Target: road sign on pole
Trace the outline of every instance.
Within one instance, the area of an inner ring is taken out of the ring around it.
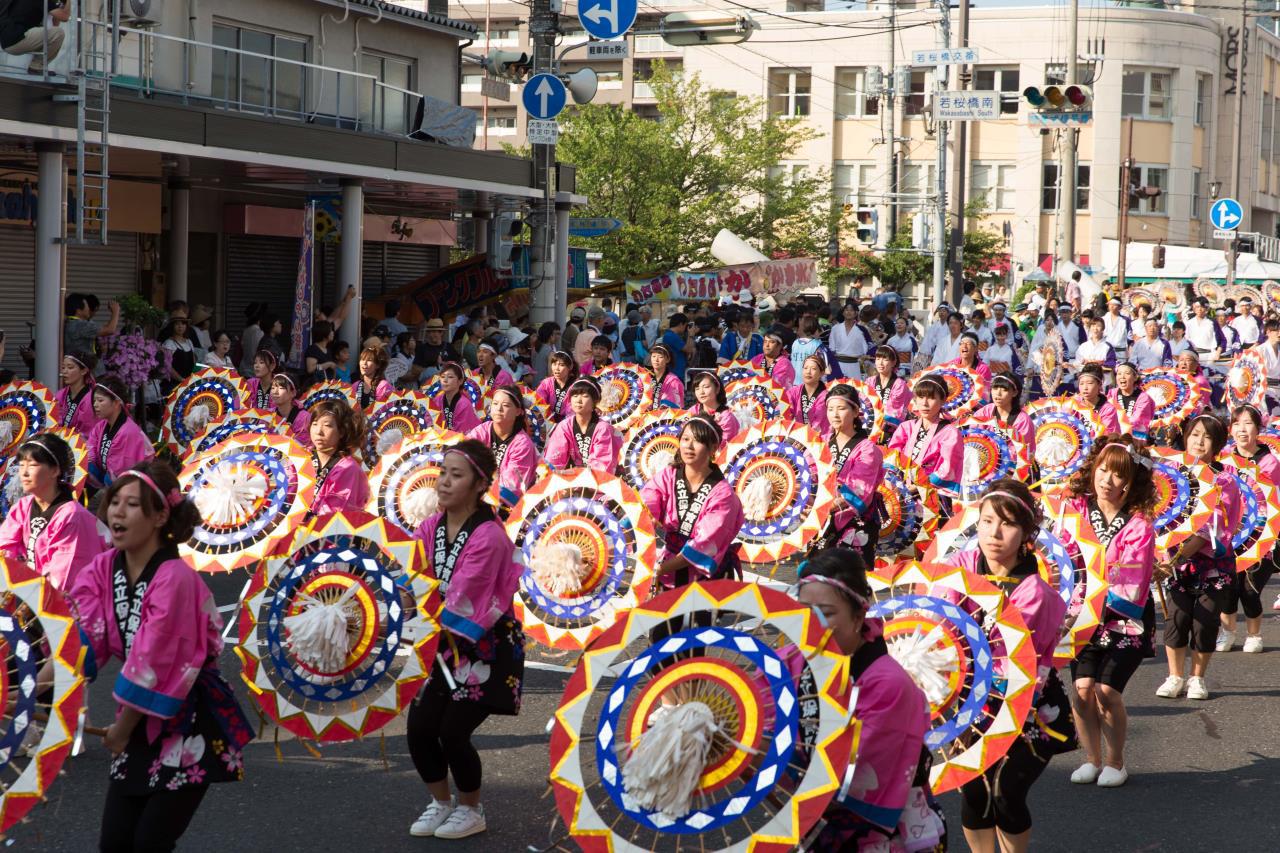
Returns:
[[[1237,229],[1243,220],[1243,209],[1239,202],[1232,198],[1223,198],[1212,203],[1210,212],[1212,223],[1215,229],[1229,231]]]
[[[610,40],[619,38],[633,26],[638,12],[638,0],[582,0],[578,7],[578,17],[584,29],[592,36],[601,40]]]
[[[541,120],[530,118],[527,124],[527,139],[530,144],[556,145],[558,141],[558,123],[553,120]]]
[[[522,98],[523,105],[532,119],[541,120],[552,119],[560,113],[566,105],[567,91],[563,82],[553,74],[541,73],[530,77],[523,87]]]
[[[996,91],[966,91],[943,91],[935,94],[935,119],[942,121],[963,121],[1000,119],[1001,95]]]
[[[596,237],[603,236],[621,227],[623,222],[615,218],[569,218],[569,232],[571,236],[582,237]]]

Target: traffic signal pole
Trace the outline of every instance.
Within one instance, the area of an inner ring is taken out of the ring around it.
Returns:
[[[946,226],[947,204],[946,185],[948,122],[937,120],[935,110],[935,121],[937,149],[936,180],[936,221],[934,233],[933,282],[933,308],[937,307],[945,298],[946,249],[949,237]],[[950,47],[950,0],[940,0],[941,13],[940,42],[939,47],[945,49]],[[945,90],[946,72],[942,69],[946,66],[937,66],[935,70],[935,105],[941,92]]]
[[[1125,278],[1128,236],[1127,234],[1129,201],[1132,193],[1131,174],[1133,161],[1132,157],[1133,117],[1125,117],[1126,136],[1125,158],[1121,167],[1118,218],[1118,259],[1116,281],[1118,287],[1122,292],[1126,286]]]
[[[956,138],[952,169],[951,215],[953,220],[949,236],[951,251],[951,298],[954,304],[959,305],[963,292],[963,240],[966,223],[965,214],[968,122],[956,122]],[[959,0],[958,47],[963,48],[968,47],[969,33],[969,0]],[[961,64],[957,66],[957,90],[968,90],[971,77],[970,66]]]
[[[1061,238],[1060,257],[1070,262],[1075,260],[1076,193],[1077,177],[1077,151],[1079,132],[1077,128],[1068,126],[1063,128],[1059,203],[1059,216],[1061,227]],[[1071,0],[1068,43],[1068,52],[1065,85],[1079,85],[1078,72],[1078,34],[1079,0]]]
[[[555,202],[557,189],[555,175],[556,145],[532,144],[535,187],[543,191],[543,198],[535,207],[529,218],[531,227],[530,256],[530,287],[532,298],[530,319],[536,325],[546,322],[564,323],[566,316],[555,313],[559,292],[563,287],[564,273],[556,268],[556,217]],[[555,72],[555,42],[559,31],[558,16],[551,8],[551,0],[531,0],[529,29],[532,46],[532,74]]]
[[[1233,131],[1232,197],[1238,201],[1242,209],[1242,219],[1228,243],[1226,283],[1228,287],[1235,284],[1238,250],[1239,232],[1247,226],[1252,205],[1252,199],[1246,200],[1242,193],[1242,161],[1241,148],[1243,136],[1243,102],[1245,90],[1245,79],[1244,54],[1247,35],[1247,0],[1241,0],[1235,60],[1236,81],[1235,90],[1235,107]]]

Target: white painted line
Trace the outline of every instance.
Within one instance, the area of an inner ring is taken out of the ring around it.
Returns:
[[[576,668],[544,662],[526,660],[524,664],[526,668],[569,674],[574,672]]]

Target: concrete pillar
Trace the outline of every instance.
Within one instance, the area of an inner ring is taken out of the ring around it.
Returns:
[[[343,216],[339,260],[339,292],[344,293],[347,286],[354,286],[355,294],[339,332],[341,339],[349,344],[353,355],[359,353],[361,342],[361,326],[363,291],[362,282],[363,226],[363,194],[361,181],[357,179],[343,179],[341,183]]]
[[[569,222],[571,206],[567,200],[567,194],[560,194],[564,200],[557,199],[556,210],[555,253],[556,262],[555,315],[552,319],[563,327],[568,318],[567,297],[567,287],[570,268],[568,239],[569,235]]]
[[[36,273],[35,314],[36,324],[36,380],[51,388],[58,388],[62,338],[61,329],[63,293],[64,246],[63,240],[64,224],[63,204],[65,199],[63,149],[61,143],[41,142],[37,144],[38,160],[38,200],[36,222],[35,261]]]
[[[190,182],[184,178],[174,178],[169,181],[170,195],[170,219],[168,265],[168,300],[172,302],[177,300],[188,301],[189,232],[190,212]]]

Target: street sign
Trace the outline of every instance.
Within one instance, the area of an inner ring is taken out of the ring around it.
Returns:
[[[593,41],[588,43],[588,59],[625,59],[629,56],[628,41],[621,39],[610,41]]]
[[[505,101],[510,101],[510,87],[509,83],[494,78],[486,77],[481,78],[481,92],[483,96]]]
[[[558,123],[553,120],[541,120],[530,118],[527,125],[527,139],[530,144],[536,144],[555,145],[558,140]]]
[[[556,76],[545,72],[531,76],[523,86],[522,101],[525,109],[532,119],[545,120],[554,118],[565,108],[567,97],[567,91],[563,82]]]
[[[1230,231],[1238,228],[1243,218],[1243,209],[1239,202],[1232,198],[1223,198],[1212,203],[1210,212],[1212,225],[1217,229]]]
[[[1027,113],[1027,125],[1032,126],[1053,126],[1057,127],[1087,125],[1092,124],[1092,110],[1087,110],[1067,112],[1041,112],[1035,111]]]
[[[623,222],[615,218],[569,218],[569,235],[577,237],[596,237],[603,236],[621,227]]]
[[[617,39],[626,33],[634,24],[638,10],[638,0],[580,0],[578,7],[578,17],[586,32],[597,39],[604,40]]]
[[[1232,240],[1239,236],[1235,230],[1229,230],[1215,229],[1213,233],[1213,239]]]
[[[1000,118],[1001,94],[995,91],[944,91],[935,95],[935,119],[945,121],[960,121],[996,119]]]
[[[979,51],[975,48],[967,48],[922,50],[913,52],[913,65],[925,65],[929,66],[959,64],[972,64],[979,61]]]

